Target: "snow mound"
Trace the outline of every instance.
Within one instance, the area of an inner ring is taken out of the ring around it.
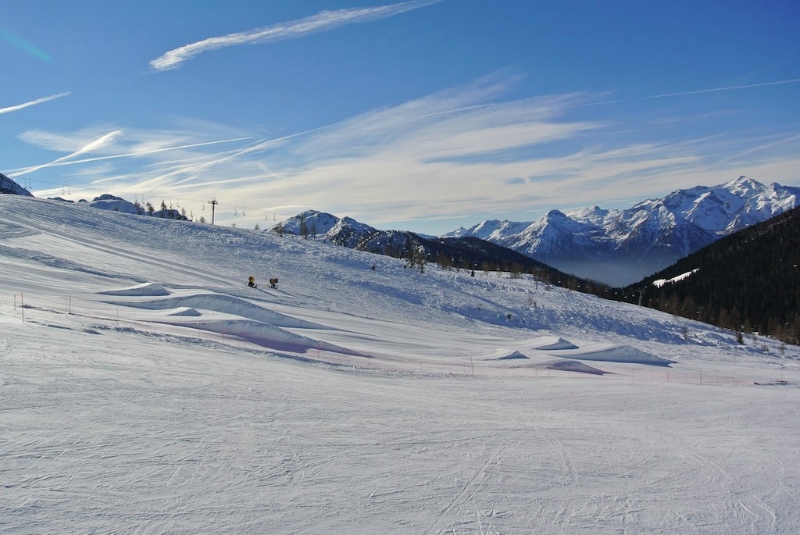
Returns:
[[[527,343],[532,349],[541,350],[567,350],[578,349],[578,346],[562,338],[555,336],[544,336],[529,341]]]
[[[313,349],[355,356],[365,356],[358,353],[336,345],[301,335],[289,332],[273,325],[247,320],[216,320],[185,323],[173,323],[172,325],[191,328],[235,337],[260,346],[274,350],[298,353],[305,353]]]
[[[566,360],[559,359],[544,363],[545,367],[549,369],[564,371],[583,373],[595,375],[603,375],[609,372],[607,372],[574,360]]]
[[[507,360],[524,359],[528,359],[528,357],[518,351],[514,350],[504,349],[499,349],[488,356],[485,360]]]
[[[168,310],[183,307],[218,312],[237,316],[247,319],[270,324],[278,327],[308,329],[319,329],[324,327],[318,324],[298,319],[284,315],[232,296],[216,294],[198,294],[186,296],[176,296],[161,300],[141,302],[119,303],[115,304],[151,310]]]
[[[184,316],[193,317],[202,316],[201,312],[193,308],[189,307],[179,307],[175,309],[168,312],[167,313],[168,316]]]
[[[675,362],[640,350],[628,345],[612,346],[600,344],[590,348],[581,349],[572,351],[568,350],[559,356],[580,360],[641,364],[666,367]]]
[[[144,283],[129,288],[117,290],[111,290],[98,292],[103,295],[124,296],[142,296],[153,297],[170,295],[170,292],[162,284],[156,283]]]
[[[142,208],[124,199],[108,194],[104,194],[92,200],[89,204],[92,208],[95,208],[139,215],[143,215],[146,211]]]

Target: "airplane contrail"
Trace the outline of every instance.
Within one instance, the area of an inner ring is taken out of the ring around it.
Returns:
[[[4,108],[0,108],[0,114],[8,113],[20,110],[25,108],[56,99],[66,96],[70,94],[70,91],[61,93],[41,98],[21,104]]]
[[[733,86],[700,90],[689,91],[663,94],[640,97],[639,100],[660,98],[676,96],[688,95],[724,91],[768,86],[795,83],[800,82],[800,78],[794,79],[761,83]]]
[[[244,44],[260,44],[299,37],[349,24],[378,20],[439,2],[443,0],[410,0],[410,1],[375,7],[324,11],[308,17],[253,30],[209,38],[171,50],[150,62],[152,68],[159,71],[176,69],[184,62],[206,51]]]
[[[122,134],[122,130],[116,130],[102,136],[81,147],[76,151],[72,153],[56,159],[51,162],[25,169],[22,171],[12,175],[12,178],[18,177],[26,174],[56,165],[64,161],[99,148],[104,145],[111,143]]]

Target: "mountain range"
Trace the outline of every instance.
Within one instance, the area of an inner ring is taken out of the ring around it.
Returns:
[[[679,259],[706,246],[722,237],[796,207],[800,198],[800,188],[782,186],[776,183],[767,185],[743,176],[723,184],[711,187],[700,186],[689,189],[679,189],[660,199],[650,199],[623,210],[608,210],[597,207],[565,212],[552,210],[535,222],[519,222],[488,220],[469,228],[461,228],[447,235],[454,237],[475,236],[518,251],[565,272],[618,287],[633,283],[672,264]]]
[[[725,236],[796,207],[800,198],[800,188],[773,184],[766,185],[745,176],[711,187],[702,186],[677,190],[660,199],[649,199],[623,210],[594,207],[564,212],[552,210],[536,222],[488,220],[469,228],[462,228],[438,238],[405,231],[382,231],[348,217],[343,218],[310,209],[271,228],[276,232],[316,237],[350,248],[398,257],[417,255],[427,261],[446,259],[455,267],[501,269],[510,270],[513,264],[526,270],[549,268],[548,277],[554,283],[565,282],[568,275],[617,287],[630,285]],[[93,207],[125,212],[143,214],[145,209],[112,195],[103,195],[86,204]],[[32,195],[7,177],[0,175],[0,192]],[[186,217],[173,209],[152,212],[156,216],[178,219]],[[480,243],[478,239],[509,249],[514,253]]]
[[[580,280],[512,249],[475,237],[437,237],[421,235],[406,231],[382,231],[348,217],[340,218],[330,214],[313,210],[308,210],[274,226],[271,230],[280,234],[301,235],[308,238],[322,240],[353,249],[406,259],[410,267],[418,267],[424,271],[424,263],[434,262],[445,268],[466,269],[474,274],[476,270],[509,272],[516,276],[525,273],[535,273],[540,279],[557,286],[588,287],[589,281]]]

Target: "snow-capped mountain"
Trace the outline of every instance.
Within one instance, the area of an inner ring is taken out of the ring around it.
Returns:
[[[566,272],[618,286],[632,283],[715,241],[721,237],[779,214],[798,205],[800,188],[782,186],[776,183],[765,185],[755,180],[742,176],[727,183],[711,187],[700,186],[685,190],[678,190],[661,199],[646,200],[626,210],[604,210],[597,206],[565,213],[554,209],[537,221],[526,223],[492,220],[483,222],[469,229],[461,228],[447,236],[476,236],[516,250]]]
[[[409,231],[379,230],[348,217],[340,218],[328,213],[310,210],[301,213],[272,227],[269,231],[281,234],[301,235],[314,240],[320,240],[353,249],[409,260],[412,265],[420,261],[443,263],[451,267],[468,269],[507,270],[522,272],[535,270],[543,277],[557,285],[568,284],[568,275],[514,250],[477,237],[436,237],[421,235]]]
[[[271,230],[294,235],[303,235],[317,239],[324,239],[349,248],[359,248],[362,241],[380,231],[368,225],[359,222],[349,217],[340,218],[334,215],[314,210],[308,210],[290,218],[274,226]]]

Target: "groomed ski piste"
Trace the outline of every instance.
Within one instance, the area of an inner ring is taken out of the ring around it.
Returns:
[[[86,533],[617,534],[800,534],[800,350],[753,335],[738,344],[734,333],[650,310],[604,300],[507,274],[445,270],[429,264],[422,273],[398,260],[295,237],[111,212],[61,202],[0,195],[0,533]],[[255,276],[260,289],[247,288],[247,276]],[[277,289],[268,288],[268,278],[279,278]]]

